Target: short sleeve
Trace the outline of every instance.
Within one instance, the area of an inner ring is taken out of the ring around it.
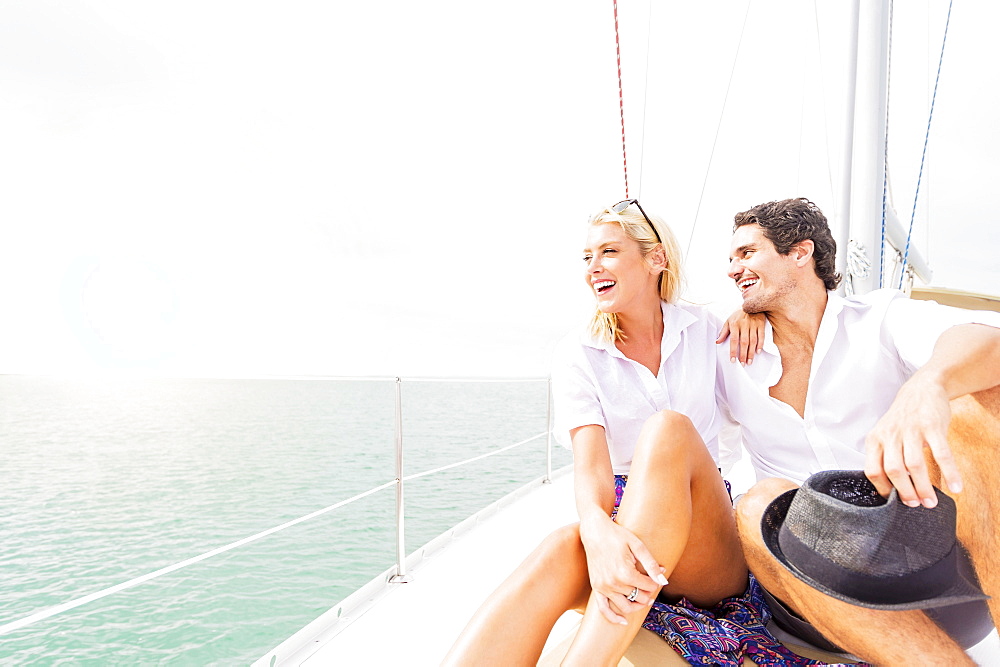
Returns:
[[[557,346],[554,356],[551,376],[552,380],[553,410],[553,433],[558,443],[567,448],[571,448],[570,430],[593,423],[606,428],[606,422],[601,405],[593,371],[583,347],[578,341],[578,336],[569,336]]]
[[[929,361],[938,338],[950,328],[961,324],[974,323],[1000,327],[1000,313],[969,310],[942,305],[933,301],[911,299],[901,295],[889,304],[883,325],[883,331],[889,338],[900,358],[912,373]]]

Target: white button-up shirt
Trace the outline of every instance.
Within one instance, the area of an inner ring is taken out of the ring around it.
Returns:
[[[846,299],[830,292],[815,344],[803,417],[789,405],[770,396],[769,391],[781,378],[782,366],[770,323],[766,325],[764,349],[748,367],[730,363],[723,371],[731,412],[742,428],[743,438],[758,479],[781,476],[801,484],[811,473],[833,469],[864,469],[866,435],[890,406],[902,384],[929,359],[939,336],[952,326],[965,323],[980,323],[1000,327],[1000,313],[963,310],[931,302],[908,299],[896,290],[878,290],[863,296]]]
[[[657,411],[669,409],[690,417],[715,460],[719,460],[719,434],[723,419],[716,401],[716,382],[720,352],[717,348],[725,347],[723,358],[728,352],[728,346],[717,346],[714,342],[720,329],[720,320],[700,306],[662,302],[664,330],[661,342],[661,363],[656,377],[645,366],[624,356],[613,343],[596,340],[586,331],[571,334],[561,341],[555,351],[552,374],[554,414],[554,431],[557,441],[567,447],[571,447],[569,431],[577,427],[594,424],[605,428],[614,474],[628,474],[638,436],[645,421]]]

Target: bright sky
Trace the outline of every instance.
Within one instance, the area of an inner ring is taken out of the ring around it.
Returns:
[[[554,343],[590,311],[579,258],[588,215],[624,197],[612,1],[270,3],[221,1],[43,0],[0,3],[0,373],[134,372],[179,375],[253,376],[270,374],[543,375]],[[689,264],[690,297],[727,311],[736,305],[735,290],[723,276],[732,214],[768,199],[808,195],[833,217],[841,175],[846,2],[821,2],[819,47],[812,4],[790,0],[752,5],[736,69],[733,65],[747,0],[663,5],[624,0],[619,4],[631,194],[670,222],[685,246],[698,211]],[[935,285],[996,292],[999,224],[990,196],[998,171],[996,8],[960,2],[952,16],[914,241],[936,269]],[[889,152],[895,203],[901,219],[908,222],[947,3],[935,0],[915,11],[896,2]]]

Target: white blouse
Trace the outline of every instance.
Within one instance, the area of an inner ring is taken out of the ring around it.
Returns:
[[[722,325],[705,307],[662,302],[664,331],[661,343],[661,363],[656,377],[645,366],[624,356],[612,343],[595,340],[587,330],[571,334],[562,340],[556,348],[552,373],[555,438],[564,446],[571,447],[569,431],[580,426],[595,424],[605,428],[614,474],[628,474],[638,436],[645,421],[656,412],[669,409],[690,417],[716,462],[720,457],[719,433],[724,421],[716,400],[716,378],[720,359],[728,356],[728,345],[718,346],[714,342]]]

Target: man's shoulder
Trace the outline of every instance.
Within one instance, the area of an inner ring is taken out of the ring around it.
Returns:
[[[842,324],[849,325],[864,323],[866,327],[885,320],[892,311],[909,300],[906,296],[897,290],[888,288],[871,291],[865,294],[843,297],[831,292],[828,297],[827,310],[827,316],[834,315]]]
[[[857,318],[872,318],[885,319],[894,325],[909,326],[933,326],[937,323],[947,326],[963,323],[979,323],[1000,327],[1000,313],[972,310],[942,304],[933,300],[913,299],[897,290],[886,288],[872,291],[866,294],[842,298],[844,312],[851,312]]]
[[[882,288],[863,294],[844,297],[831,293],[831,299],[838,299],[843,303],[843,307],[849,309],[863,313],[883,311],[899,300],[907,300],[906,296],[898,290],[890,288]]]

